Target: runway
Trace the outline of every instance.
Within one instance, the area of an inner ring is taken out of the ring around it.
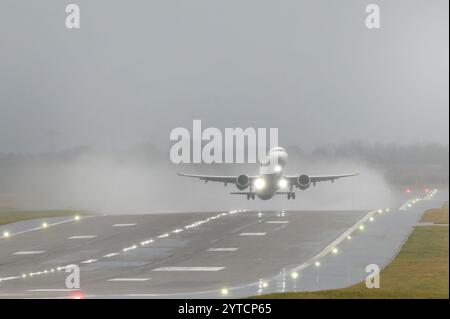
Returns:
[[[250,211],[238,210],[204,213],[163,214],[83,217],[78,220],[73,218],[48,221],[46,227],[32,227],[18,231],[0,239],[0,298],[68,298],[81,295],[88,298],[229,298],[242,297],[274,292],[327,289],[342,287],[364,280],[366,265],[374,263],[383,268],[396,254],[426,208],[439,206],[449,194],[439,193],[433,198],[407,202],[396,208],[380,208],[370,211]],[[65,267],[73,263],[80,267],[80,289],[68,289],[65,284],[67,275]]]

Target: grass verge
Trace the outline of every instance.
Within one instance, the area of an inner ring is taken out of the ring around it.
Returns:
[[[449,224],[449,211],[448,202],[447,202],[440,208],[430,209],[426,211],[424,215],[422,217],[421,222],[440,224]]]

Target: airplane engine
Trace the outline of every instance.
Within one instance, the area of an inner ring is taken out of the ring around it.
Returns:
[[[236,180],[236,185],[239,190],[243,190],[247,188],[249,185],[250,181],[248,176],[246,175],[239,175]]]
[[[297,183],[297,187],[303,190],[307,189],[310,185],[311,184],[311,180],[309,176],[307,175],[300,175],[298,178]]]

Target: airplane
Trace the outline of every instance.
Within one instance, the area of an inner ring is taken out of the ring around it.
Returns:
[[[285,149],[279,146],[271,149],[267,155],[267,161],[260,166],[259,175],[253,176],[246,175],[230,176],[202,175],[195,174],[177,173],[179,176],[198,178],[206,182],[223,182],[226,187],[228,183],[236,185],[240,192],[232,192],[229,194],[238,195],[247,195],[247,200],[251,199],[254,200],[256,196],[262,200],[266,200],[270,199],[276,195],[287,195],[288,200],[296,198],[294,188],[305,190],[312,185],[315,186],[317,182],[328,181],[334,182],[336,179],[358,175],[359,173],[335,175],[308,175],[304,174],[294,175],[284,175],[283,171],[287,164],[288,159],[288,155]],[[248,191],[243,191],[247,189],[248,187]]]

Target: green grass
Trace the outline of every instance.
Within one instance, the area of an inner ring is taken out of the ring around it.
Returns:
[[[400,298],[404,299],[421,298],[449,298],[449,228],[436,226],[422,226],[415,229],[395,259],[380,273],[380,289],[367,289],[364,282],[347,288],[312,292],[301,292],[270,294],[257,297],[261,298],[308,299],[329,299],[333,298],[340,299],[367,299],[372,298],[383,299]],[[430,218],[430,222],[441,220],[440,215],[433,214],[434,218]]]
[[[26,220],[41,218],[60,217],[82,215],[87,215],[87,213],[78,211],[70,210],[50,210],[46,211],[12,211],[0,212],[0,225],[3,225],[15,222]]]
[[[447,202],[440,208],[430,209],[426,211],[421,220],[421,222],[429,222],[437,224],[449,224],[449,211],[448,202]]]

